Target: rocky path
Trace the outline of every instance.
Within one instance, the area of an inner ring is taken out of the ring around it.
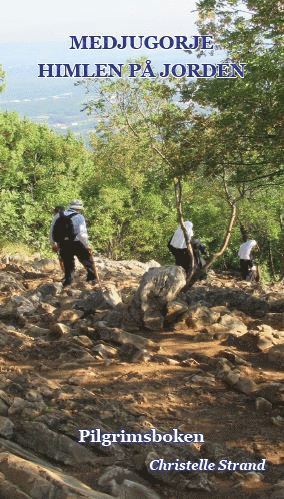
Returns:
[[[49,260],[25,261],[14,258],[0,264],[0,498],[19,499],[26,498],[53,499],[116,497],[133,499],[154,498],[268,498],[279,499],[284,497],[284,296],[280,285],[263,287],[240,282],[231,276],[210,274],[207,281],[198,282],[185,294],[182,290],[184,283],[183,271],[176,267],[159,267],[157,263],[116,262],[97,257],[97,262],[103,281],[103,290],[86,283],[80,271],[72,288],[62,290],[57,263]],[[144,432],[152,428],[166,433],[175,428],[184,433],[204,433],[205,444],[115,444],[108,446],[78,444],[79,429],[98,428],[103,432]],[[167,461],[208,459],[214,463],[223,458],[236,462],[258,462],[267,459],[267,470],[258,472],[228,471],[224,473],[194,472],[152,472],[149,467],[150,459],[163,459]]]

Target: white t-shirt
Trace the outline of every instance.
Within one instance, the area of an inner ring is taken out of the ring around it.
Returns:
[[[175,232],[172,238],[170,243],[174,248],[179,249],[183,249],[187,247],[186,244],[184,235],[182,230],[180,226]],[[189,239],[190,241],[193,235],[193,226],[192,222],[186,220],[185,225],[186,229]]]
[[[258,243],[254,240],[249,240],[242,244],[241,245],[238,254],[239,258],[243,260],[249,260],[251,259],[250,255],[251,251],[257,244]]]

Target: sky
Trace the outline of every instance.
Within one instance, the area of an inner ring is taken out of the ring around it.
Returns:
[[[195,0],[71,0],[14,0],[4,2],[1,6],[1,20],[0,43],[15,43],[47,42],[52,41],[63,42],[72,34],[80,35],[84,34],[117,35],[122,34],[127,35],[156,35],[187,35],[198,34],[194,24],[195,14],[191,12],[195,9]]]

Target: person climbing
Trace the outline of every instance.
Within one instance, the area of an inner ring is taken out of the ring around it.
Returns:
[[[64,279],[63,286],[66,287],[72,283],[72,275],[75,270],[75,261],[74,257],[76,256],[80,262],[87,270],[87,281],[96,281],[96,276],[91,249],[89,246],[87,229],[85,219],[81,212],[84,208],[82,202],[74,199],[66,210],[59,209],[52,222],[50,233],[50,238],[53,250],[58,252],[63,263],[64,269]]]
[[[191,261],[191,257],[188,251],[184,235],[184,234],[180,225],[177,230],[176,230],[168,243],[168,248],[175,258],[176,265],[183,267],[188,275],[191,271],[193,262]],[[191,241],[193,234],[193,225],[191,221],[185,221],[184,225],[185,225],[189,240]]]
[[[53,220],[51,227],[50,234],[50,240],[53,247],[54,243],[52,239],[52,229],[55,222],[58,217],[58,214],[63,214],[65,209],[66,208],[62,205],[58,205],[54,207],[53,212],[54,217]],[[61,258],[58,249],[60,248],[57,248],[54,245],[53,250],[58,253],[58,257],[60,266],[62,271],[64,271],[64,266],[63,262]]]
[[[206,264],[205,258],[204,257],[208,256],[206,248],[206,246],[199,241],[201,240],[192,237],[191,241],[191,245],[192,245],[195,262],[195,268],[198,269],[202,269]]]
[[[256,241],[252,239],[246,238],[246,241],[240,245],[238,255],[240,259],[240,269],[241,275],[243,280],[247,280],[251,274],[251,270],[254,266],[253,259],[252,261],[251,253],[255,250],[259,249]]]

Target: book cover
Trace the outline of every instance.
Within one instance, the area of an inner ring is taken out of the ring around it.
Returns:
[[[206,499],[280,498],[284,493],[284,399],[283,180],[282,43],[281,6],[277,0],[118,0],[15,1],[1,5],[0,65],[0,499],[55,498]]]

